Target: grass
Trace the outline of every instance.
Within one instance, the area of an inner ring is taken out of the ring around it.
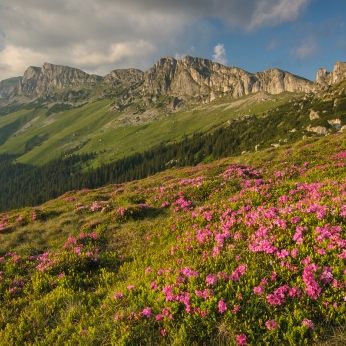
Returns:
[[[45,108],[40,108],[36,110],[21,110],[0,118],[0,128],[11,123],[15,120],[27,118],[27,122],[35,119],[30,126],[22,128],[26,123],[21,124],[22,130],[18,127],[19,132],[0,147],[0,152],[16,153],[23,153],[25,149],[25,144],[36,136],[50,136],[47,140],[18,158],[19,162],[41,165],[75,148],[75,153],[96,152],[97,156],[92,165],[97,166],[101,163],[106,163],[131,154],[136,151],[141,152],[162,142],[179,140],[185,135],[190,135],[200,131],[207,132],[214,127],[225,123],[230,119],[246,114],[261,114],[271,108],[284,103],[298,94],[286,92],[275,96],[267,95],[268,101],[256,100],[256,94],[244,96],[236,100],[219,99],[202,106],[191,106],[187,109],[173,113],[163,108],[158,109],[159,114],[156,121],[146,123],[134,122],[130,125],[125,124],[139,115],[128,115],[125,122],[120,120],[124,113],[111,111],[110,106],[112,100],[101,100],[73,109],[53,114],[47,117]],[[236,107],[229,108],[233,103],[237,103]]]
[[[346,305],[344,301],[345,263],[340,257],[343,247],[328,247],[337,239],[345,239],[345,219],[342,213],[346,205],[345,184],[345,163],[346,142],[345,133],[321,138],[315,138],[239,157],[232,157],[204,165],[170,170],[139,181],[109,186],[93,190],[72,191],[41,206],[22,209],[0,214],[1,235],[0,252],[0,297],[2,308],[0,315],[0,344],[27,345],[60,345],[236,345],[238,337],[244,334],[249,345],[311,345],[342,344],[345,337],[344,329]],[[259,229],[265,226],[270,230],[270,238],[279,252],[297,250],[297,254],[280,258],[277,253],[251,252],[250,246]],[[322,290],[317,300],[307,293],[303,274],[310,266],[303,262],[308,258],[319,267],[312,275]],[[291,299],[286,293],[280,305],[270,305],[266,297],[286,285],[300,290],[300,296]],[[340,236],[327,237],[321,242],[317,240],[316,229],[323,228],[330,231],[333,227],[341,227]],[[320,279],[327,267],[339,284],[335,286]],[[248,269],[237,279],[223,279],[224,275],[234,275],[243,264]],[[302,244],[294,240],[297,226],[305,227]],[[182,298],[166,299],[163,290],[170,287]],[[256,295],[253,291],[266,278],[265,295]],[[278,329],[268,330],[264,325],[267,320],[274,320]],[[217,307],[222,299],[227,305],[227,310],[221,313]],[[322,208],[325,214],[318,217],[313,208]],[[303,325],[306,320],[312,320],[315,329]],[[216,236],[225,231],[222,246]],[[197,292],[208,292],[209,298],[200,298]],[[206,278],[211,275],[216,282],[207,285]],[[146,317],[142,314],[148,306],[152,316]],[[287,262],[298,269],[289,269],[281,264]],[[318,251],[327,250],[327,255],[317,255]],[[40,271],[36,265],[44,265],[44,270]],[[149,288],[155,283],[159,289]],[[122,297],[114,298],[121,291]],[[276,279],[270,279],[275,271]]]

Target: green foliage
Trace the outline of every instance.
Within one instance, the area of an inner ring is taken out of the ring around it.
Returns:
[[[345,280],[343,250],[344,234],[340,232],[319,240],[319,228],[334,232],[345,227],[345,186],[346,142],[344,134],[303,141],[291,146],[240,157],[229,158],[202,166],[174,169],[143,180],[124,184],[115,184],[94,190],[72,191],[39,207],[12,211],[0,214],[2,241],[0,245],[0,304],[0,341],[7,345],[106,345],[236,345],[236,338],[245,334],[248,344],[271,345],[311,345],[324,335],[324,331],[345,324],[344,284]],[[311,262],[318,266],[313,275],[322,291],[316,300],[307,294],[303,273]],[[268,295],[286,285],[299,289],[299,296],[284,294],[284,301],[278,305],[268,304]],[[266,240],[276,246],[275,252],[251,251],[251,245],[261,244],[256,238],[264,228],[269,232]],[[328,267],[338,284],[322,282],[321,276]],[[297,226],[306,227],[301,245],[295,237]],[[241,159],[256,162],[253,167],[234,162]],[[262,284],[266,293],[254,294],[254,288]],[[274,321],[278,327],[267,329],[266,321]],[[226,302],[227,310],[220,312],[220,300]],[[41,248],[33,242],[42,237]],[[278,258],[284,249],[290,253]],[[213,283],[207,281],[208,274],[213,277]],[[244,272],[236,274],[243,264]],[[224,233],[223,240],[216,237]],[[172,299],[167,293],[171,288]],[[341,245],[332,247],[335,241]],[[314,329],[309,327],[310,319]]]
[[[30,139],[26,142],[24,151],[27,152],[40,145],[49,138],[49,133],[41,135],[36,135]]]
[[[46,114],[48,116],[54,113],[57,113],[62,112],[68,110],[69,110],[73,107],[69,104],[61,103],[56,103],[55,105],[48,109],[48,110]]]

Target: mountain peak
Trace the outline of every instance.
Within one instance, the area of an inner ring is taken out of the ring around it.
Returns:
[[[24,94],[35,97],[57,89],[72,87],[80,87],[87,86],[102,79],[102,77],[94,75],[91,75],[78,69],[66,66],[56,65],[46,62],[45,62],[41,68],[37,67],[29,67],[25,72],[19,86],[18,94]]]

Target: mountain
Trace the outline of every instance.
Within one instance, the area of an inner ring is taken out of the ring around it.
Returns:
[[[144,75],[144,81],[142,89],[143,94],[164,95],[171,95],[185,99],[192,98],[196,101],[205,102],[209,102],[218,97],[228,96],[235,98],[254,92],[263,91],[273,94],[278,94],[285,91],[290,91],[294,92],[299,91],[308,92],[313,89],[313,83],[307,80],[278,69],[272,69],[254,74],[252,74],[236,67],[227,67],[206,59],[196,58],[187,56],[180,60],[176,60],[170,57],[162,58],[151,68]]]
[[[316,78],[316,83],[321,85],[324,86],[330,86],[343,80],[346,76],[346,62],[342,63],[342,62],[337,61],[334,66],[334,70],[330,72],[327,72],[326,69],[322,68],[318,70]]]
[[[278,116],[282,106],[292,119],[283,130],[281,137],[273,133],[272,142],[293,140],[292,131],[296,131],[295,137],[327,134],[331,127],[328,121],[343,126],[344,88],[342,84],[346,69],[346,63],[337,62],[332,72],[319,69],[315,83],[279,69],[270,69],[256,73],[250,73],[236,67],[229,67],[204,59],[187,56],[179,61],[170,57],[162,58],[151,68],[145,72],[132,68],[115,70],[103,77],[89,74],[74,68],[46,63],[41,67],[28,67],[23,76],[0,82],[0,153],[17,155],[17,161],[28,164],[41,165],[53,159],[74,154],[96,153],[91,163],[95,167],[138,152],[143,152],[163,143],[173,143],[200,132],[207,133],[221,126],[227,126],[242,118],[264,117],[274,110],[273,115]],[[334,105],[319,104],[319,99],[328,96]],[[314,120],[309,115],[312,109],[317,115]],[[329,93],[335,87],[335,94]],[[316,102],[313,110],[311,102]]]
[[[0,81],[0,99],[9,97],[9,96],[13,94],[18,86],[19,82],[21,79],[21,77],[15,77]]]
[[[141,106],[145,108],[163,95],[173,97],[171,107],[174,109],[187,103],[207,103],[221,97],[235,98],[261,91],[273,94],[278,94],[286,91],[293,92],[313,92],[322,87],[329,86],[341,80],[345,75],[346,68],[345,63],[337,62],[334,67],[334,71],[328,73],[324,68],[317,71],[316,83],[279,69],[270,69],[253,74],[236,67],[228,67],[206,59],[187,56],[180,60],[169,57],[162,58],[151,68],[145,72],[132,68],[115,70],[103,77],[89,74],[74,68],[46,63],[41,67],[29,67],[25,72],[23,77],[11,78],[0,83],[0,92],[3,106],[16,101],[21,103],[43,97],[47,103],[62,101],[72,103],[103,98],[120,97],[115,102],[116,108],[127,107],[132,103],[142,101]],[[25,96],[24,102],[21,96]]]
[[[20,81],[15,92],[19,95],[23,94],[27,96],[37,97],[52,91],[67,88],[74,88],[82,86],[85,87],[90,87],[94,86],[96,82],[100,81],[102,77],[95,75],[90,75],[80,70],[65,66],[55,65],[45,62],[42,68],[30,67],[25,71],[24,75]]]
[[[274,95],[285,91],[296,92],[308,92],[316,90],[316,84],[303,78],[294,75],[288,72],[277,69],[270,69],[253,74],[236,67],[229,67],[204,59],[187,56],[180,60],[169,57],[162,58],[151,68],[145,72],[133,68],[129,69],[115,70],[104,77],[89,74],[74,68],[46,63],[41,67],[30,67],[25,71],[24,76],[17,81],[17,85],[14,87],[15,80],[7,80],[0,83],[0,94],[9,98],[23,95],[32,99],[57,92],[67,88],[76,89],[95,89],[94,97],[100,97],[98,86],[103,86],[102,92],[104,96],[118,84],[124,83],[131,88],[131,95],[125,94],[122,100],[126,100],[130,97],[137,97],[156,98],[162,95],[168,95],[182,99],[186,101],[203,103],[211,101],[218,97],[228,97],[235,98],[255,92],[264,91]],[[329,73],[322,69],[317,74],[317,84],[326,84],[330,85],[341,79],[346,69],[343,63],[337,62],[333,72]]]

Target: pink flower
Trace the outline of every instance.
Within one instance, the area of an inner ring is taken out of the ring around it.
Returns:
[[[227,310],[227,306],[225,302],[223,301],[225,300],[220,300],[218,303],[218,309],[221,314],[225,311]]]
[[[81,334],[84,335],[87,333],[87,330],[85,329],[81,331]]]
[[[277,276],[277,273],[275,272],[273,272],[270,279],[272,280],[270,281],[275,281]]]
[[[141,312],[142,316],[144,316],[148,318],[150,317],[152,312],[151,313],[151,309],[150,307],[146,307],[142,312],[142,314]]]
[[[246,336],[245,334],[239,334],[241,335],[237,335],[236,339],[237,345],[247,345]]]
[[[253,290],[255,294],[260,295],[264,292],[265,289],[264,286],[260,285],[255,287],[254,288]]]
[[[154,290],[158,287],[157,283],[154,281],[153,281],[150,286],[151,289]]]
[[[306,319],[302,321],[302,325],[305,325],[309,330],[309,328],[314,329],[314,324],[311,320],[307,319]]]
[[[165,317],[161,314],[158,314],[158,316],[157,314],[155,318],[157,321],[162,319]]]
[[[234,305],[233,310],[232,308],[232,313],[235,314],[240,311],[240,306],[238,305]]]
[[[145,274],[148,274],[152,272],[153,270],[153,268],[151,267],[149,267],[145,269]]]
[[[276,329],[278,328],[277,323],[273,320],[269,320],[265,322],[265,326],[266,326],[268,330]]]
[[[208,274],[206,278],[207,283],[210,285],[212,285],[216,283],[217,281],[217,276],[213,276],[212,274]]]
[[[121,292],[116,292],[113,297],[114,297],[114,299],[122,298],[123,297],[123,293]]]
[[[130,285],[128,286],[127,287],[128,290],[132,290],[136,287],[134,285]]]

